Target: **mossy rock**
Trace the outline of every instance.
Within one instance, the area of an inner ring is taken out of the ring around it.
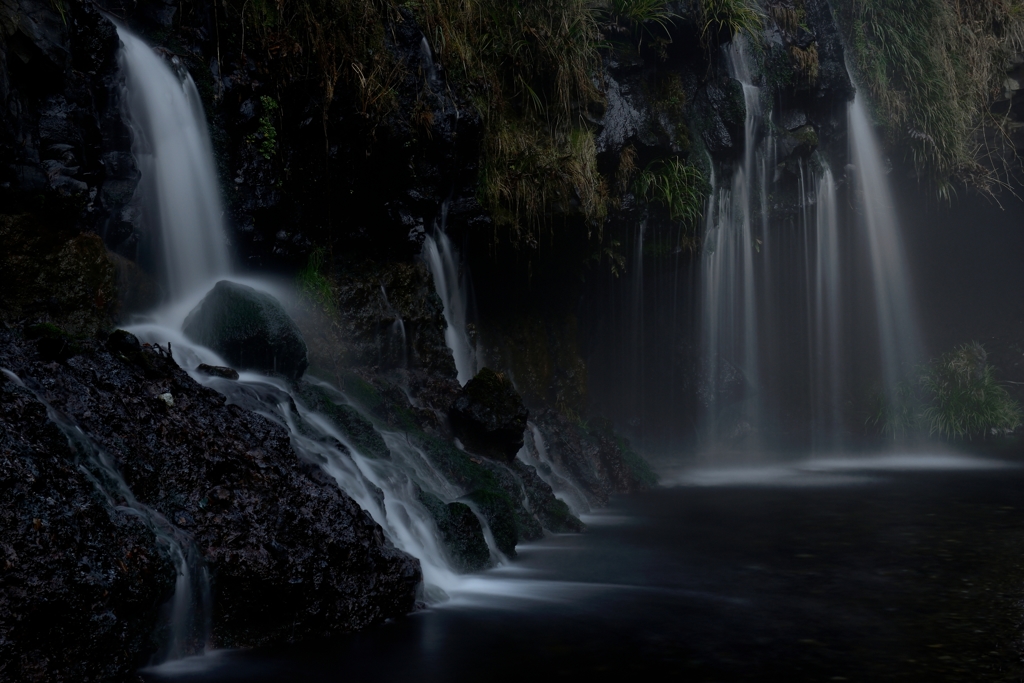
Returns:
[[[463,573],[479,571],[490,566],[490,555],[479,519],[468,505],[459,502],[445,503],[435,495],[421,490],[417,493],[420,501],[435,520],[441,535],[442,540],[456,570]]]
[[[234,367],[274,373],[296,380],[302,375],[308,365],[307,348],[299,329],[274,297],[247,286],[227,281],[219,281],[186,318],[182,330],[186,337],[219,353]]]
[[[529,413],[522,399],[508,379],[488,368],[484,368],[468,382],[453,404],[450,413],[453,428],[468,450],[484,456],[511,463],[524,442],[524,434]]]
[[[511,498],[504,491],[492,489],[482,489],[471,492],[465,499],[474,504],[487,521],[499,551],[511,559],[517,555],[515,549],[518,541],[519,523],[516,512],[516,507]]]
[[[374,425],[355,408],[335,400],[327,389],[304,381],[300,387],[299,394],[309,407],[328,418],[362,455],[373,458],[390,458],[391,453],[380,433],[375,429]]]

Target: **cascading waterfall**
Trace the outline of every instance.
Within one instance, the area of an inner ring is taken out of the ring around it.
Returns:
[[[521,461],[534,468],[543,481],[551,487],[557,499],[567,504],[574,515],[578,516],[584,513],[590,512],[590,506],[586,496],[574,482],[570,476],[565,472],[550,458],[544,438],[540,430],[535,424],[527,422],[527,437],[523,447],[517,455]]]
[[[859,223],[866,237],[872,280],[882,364],[884,392],[892,392],[903,375],[920,358],[921,348],[913,309],[910,283],[894,200],[886,179],[887,174],[880,147],[864,104],[863,98],[858,92],[849,108],[849,123],[853,180],[855,184]]]
[[[841,322],[840,255],[837,188],[831,170],[825,165],[817,187],[815,224],[816,232],[813,327],[814,343],[812,406],[815,445],[836,446],[842,423],[840,399],[841,391]]]
[[[198,364],[226,365],[216,353],[189,340],[181,331],[183,319],[213,282],[229,275],[216,183],[212,176],[213,162],[202,112],[187,72],[178,77],[146,44],[119,28],[125,47],[120,59],[130,75],[128,82],[130,113],[140,141],[136,147],[149,180],[142,185],[141,197],[148,215],[158,215],[172,301],[130,330],[145,342],[173,344],[176,361],[198,381],[226,395],[228,401],[264,415],[288,429],[297,454],[312,462],[319,462],[345,492],[373,517],[393,544],[420,560],[424,578],[425,599],[432,603],[444,599],[447,592],[463,584],[442,545],[436,523],[420,501],[420,491],[426,491],[449,503],[465,494],[436,471],[423,451],[404,434],[379,429],[393,457],[386,461],[365,456],[329,419],[308,408],[296,388],[278,378],[244,371],[236,382],[194,373]],[[460,380],[466,382],[475,372],[474,353],[466,332],[466,297],[459,276],[457,255],[442,230],[436,240],[428,238],[426,253],[445,307],[449,344],[454,344]],[[287,302],[291,293],[267,282],[233,277]],[[352,405],[344,393],[330,385],[308,377],[303,382],[314,383],[340,403]],[[395,311],[394,342],[405,350],[405,326]],[[210,178],[210,182],[175,182],[174,178],[189,171],[197,168],[198,178]],[[486,521],[478,514],[494,558],[501,559]],[[160,115],[160,102],[174,114]],[[175,600],[194,589],[176,592]],[[166,146],[176,153],[161,153]]]
[[[444,230],[447,208],[447,201],[442,207],[441,221],[433,236],[427,236],[424,242],[422,253],[432,274],[436,292],[442,301],[444,317],[447,324],[445,335],[447,345],[453,353],[459,383],[465,385],[478,371],[476,350],[468,334],[468,299],[467,284],[456,252]]]
[[[148,228],[157,234],[167,286],[172,299],[177,299],[196,289],[207,290],[214,279],[228,272],[230,263],[223,225],[223,210],[217,189],[218,179],[202,104],[193,79],[175,57],[172,61],[174,69],[145,43],[118,25],[118,33],[122,43],[120,62],[127,79],[127,106],[133,132],[133,153],[141,172],[140,191],[143,197],[143,215]]]

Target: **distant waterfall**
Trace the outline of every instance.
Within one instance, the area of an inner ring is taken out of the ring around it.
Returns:
[[[890,189],[880,147],[865,108],[863,98],[858,93],[849,109],[849,123],[853,179],[855,186],[859,223],[865,234],[871,271],[885,391],[890,392],[904,375],[920,357],[921,348],[912,301],[910,281],[893,198]]]
[[[816,444],[834,446],[842,425],[840,397],[841,391],[842,306],[840,284],[840,245],[837,191],[836,184],[830,169],[826,165],[817,184],[815,221],[816,235],[814,271],[814,309],[812,319],[813,342],[812,399],[813,438]]]
[[[133,152],[142,174],[139,190],[142,194],[145,220],[158,237],[169,294],[176,299],[195,289],[209,286],[215,278],[228,273],[230,262],[224,230],[218,180],[205,116],[195,82],[175,57],[172,61],[174,69],[145,43],[119,25],[118,33],[123,45],[120,55],[121,66],[127,77],[127,106],[133,131]]]
[[[478,371],[475,347],[469,337],[467,325],[468,321],[468,284],[461,269],[457,253],[444,231],[444,216],[448,206],[442,208],[442,221],[434,236],[427,236],[423,245],[423,256],[432,274],[436,292],[442,301],[444,317],[447,324],[445,335],[446,343],[453,353],[459,383],[465,385]]]

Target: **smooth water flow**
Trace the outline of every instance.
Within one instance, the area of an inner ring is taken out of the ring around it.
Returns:
[[[127,77],[127,106],[133,132],[133,153],[141,172],[140,193],[146,226],[157,243],[156,251],[162,253],[164,275],[171,298],[176,299],[194,289],[208,287],[215,278],[228,272],[230,266],[217,173],[203,108],[193,79],[175,57],[170,64],[145,43],[118,25],[118,33],[123,46],[120,55],[121,66]]]
[[[876,136],[862,98],[858,93],[849,109],[849,124],[853,179],[856,185],[856,201],[860,223],[866,237],[871,269],[885,391],[891,392],[902,377],[920,359],[921,349],[913,308],[910,283],[894,200],[886,180],[887,172]]]
[[[444,315],[447,325],[445,335],[446,343],[453,353],[459,383],[465,385],[478,371],[475,347],[468,335],[468,293],[465,275],[460,266],[458,255],[444,231],[444,218],[445,206],[442,211],[442,221],[434,236],[427,236],[423,245],[423,255],[432,274],[436,291],[442,302]]]
[[[731,72],[742,84],[745,107],[745,149],[742,165],[733,170],[731,183],[716,188],[709,201],[704,240],[701,281],[703,352],[707,360],[706,380],[711,398],[709,422],[705,429],[705,444],[713,447],[718,443],[719,431],[717,398],[723,374],[730,374],[727,368],[735,368],[741,372],[748,390],[756,393],[760,384],[758,352],[759,348],[756,289],[755,254],[760,249],[754,233],[754,215],[764,193],[764,182],[757,143],[762,117],[759,88],[752,84],[748,56],[742,42],[735,42],[726,53]],[[748,403],[748,428],[756,429],[756,398]]]
[[[815,445],[835,447],[842,426],[841,407],[841,324],[842,312],[838,205],[836,184],[830,169],[826,165],[817,186],[815,224],[816,229],[813,330],[814,334],[813,365],[812,413]]]

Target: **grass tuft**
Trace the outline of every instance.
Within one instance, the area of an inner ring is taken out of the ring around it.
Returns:
[[[297,287],[303,296],[322,307],[330,314],[336,311],[336,298],[329,278],[325,271],[329,263],[327,251],[320,246],[311,251],[306,265],[298,274],[296,278]]]
[[[764,21],[760,9],[753,0],[700,0],[701,32],[701,41],[704,46],[710,48],[717,44],[717,37],[723,32],[727,32],[730,37],[740,34],[745,34],[755,42],[759,41]]]
[[[652,162],[638,175],[635,184],[636,194],[649,202],[661,204],[667,209],[671,220],[676,221],[695,233],[700,223],[708,190],[707,183],[701,170],[674,157],[670,159]]]

